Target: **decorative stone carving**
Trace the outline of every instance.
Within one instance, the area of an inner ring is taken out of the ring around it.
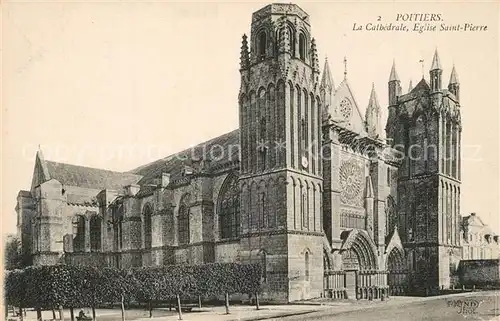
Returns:
[[[340,113],[342,117],[346,120],[348,120],[351,118],[352,112],[352,105],[349,99],[347,98],[343,98],[340,103],[339,106]]]
[[[356,161],[350,160],[342,163],[340,170],[341,199],[342,203],[357,206],[362,206],[362,185],[363,177],[362,173],[363,171],[361,167]]]

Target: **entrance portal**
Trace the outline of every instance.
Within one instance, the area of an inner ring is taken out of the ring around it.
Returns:
[[[404,258],[404,255],[399,248],[393,248],[389,254],[387,264],[387,268],[389,273],[388,278],[388,283],[389,287],[390,295],[404,295],[408,290],[408,273]]]

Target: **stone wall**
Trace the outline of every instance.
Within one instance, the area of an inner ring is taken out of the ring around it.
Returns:
[[[493,285],[500,286],[500,259],[495,259],[493,260],[464,260],[460,261],[459,266],[459,275],[461,284],[468,286],[477,285],[475,286]]]

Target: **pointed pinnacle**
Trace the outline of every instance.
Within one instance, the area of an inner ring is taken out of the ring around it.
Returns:
[[[374,109],[379,110],[380,107],[378,101],[377,95],[375,89],[374,83],[372,83],[372,87],[371,91],[367,110]]]
[[[453,65],[452,72],[451,72],[449,84],[459,84],[459,83],[458,75],[455,68],[455,65]]]
[[[408,92],[411,92],[413,89],[412,80],[410,80],[408,90]]]
[[[326,57],[325,60],[322,77],[321,82],[321,86],[326,88],[327,87],[333,88],[334,86],[334,84],[333,80],[329,66],[328,60]]]
[[[430,71],[434,70],[438,70],[436,69],[442,70],[442,65],[441,67],[440,59],[438,53],[437,48],[436,48],[433,59]]]
[[[395,60],[393,60],[393,64],[392,66],[390,75],[389,82],[394,81],[400,81],[396,71]]]

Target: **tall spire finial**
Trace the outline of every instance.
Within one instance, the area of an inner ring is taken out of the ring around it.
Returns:
[[[408,89],[408,93],[412,91],[413,89],[412,80],[410,80]]]
[[[343,59],[344,65],[344,79],[347,79],[347,59],[345,55],[344,57],[344,61]]]

